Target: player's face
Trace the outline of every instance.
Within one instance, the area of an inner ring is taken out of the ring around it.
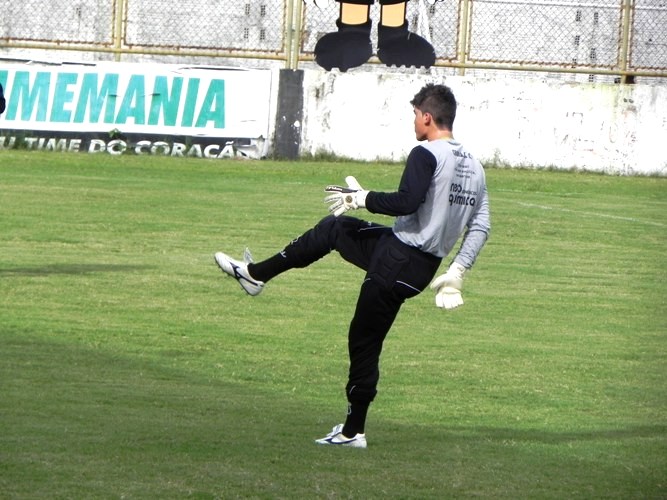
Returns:
[[[413,106],[414,116],[414,128],[416,139],[420,141],[426,140],[427,136],[427,128],[425,116],[420,110]]]

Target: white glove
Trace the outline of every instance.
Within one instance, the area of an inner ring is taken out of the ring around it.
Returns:
[[[463,277],[467,269],[460,264],[453,262],[446,273],[442,274],[433,281],[430,287],[436,291],[435,302],[437,307],[447,309],[453,309],[460,306],[464,303],[462,298],[461,291],[463,283]]]
[[[324,199],[324,203],[329,203],[329,210],[336,218],[351,209],[365,208],[365,202],[368,191],[363,189],[354,176],[349,176],[345,178],[348,187],[334,185],[330,185],[325,188],[325,192],[332,193]]]

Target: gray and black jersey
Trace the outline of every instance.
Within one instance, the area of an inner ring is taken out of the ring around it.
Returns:
[[[389,193],[371,191],[366,198],[366,207],[370,212],[396,216],[392,231],[403,242],[442,259],[449,254],[459,238],[465,232],[464,239],[454,260],[467,268],[471,267],[485,242],[490,230],[489,202],[483,166],[455,140],[438,139],[417,146],[410,152],[397,192]]]

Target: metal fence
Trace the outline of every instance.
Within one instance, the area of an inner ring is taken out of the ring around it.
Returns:
[[[275,65],[293,69],[313,65],[313,51],[318,38],[335,30],[340,5],[332,0],[181,0],[177,2],[154,0],[0,0],[0,59],[62,59],[134,61],[156,60],[218,64],[236,63],[240,59],[249,66]],[[406,6],[406,19],[410,29],[430,42],[436,51],[436,66],[459,74],[492,71],[544,72],[554,75],[578,75],[593,82],[597,76],[618,82],[649,81],[664,83],[667,76],[667,0],[410,0]],[[376,42],[380,4],[371,7],[372,39]],[[380,65],[378,58],[371,58],[369,68]]]

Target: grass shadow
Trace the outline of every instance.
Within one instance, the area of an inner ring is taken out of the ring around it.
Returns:
[[[531,429],[524,429],[481,427],[462,427],[446,428],[447,439],[457,436],[465,440],[472,438],[486,441],[503,443],[512,442],[519,442],[557,445],[585,441],[618,441],[630,439],[651,439],[660,438],[664,439],[667,434],[667,425],[657,423],[653,425],[640,425],[622,428],[612,428],[576,431],[552,431],[541,428]]]
[[[141,271],[153,268],[152,266],[127,265],[107,264],[49,264],[44,266],[32,267],[0,268],[0,276],[10,277],[13,276],[39,276],[62,275],[84,275],[97,273],[114,272],[126,272]]]

